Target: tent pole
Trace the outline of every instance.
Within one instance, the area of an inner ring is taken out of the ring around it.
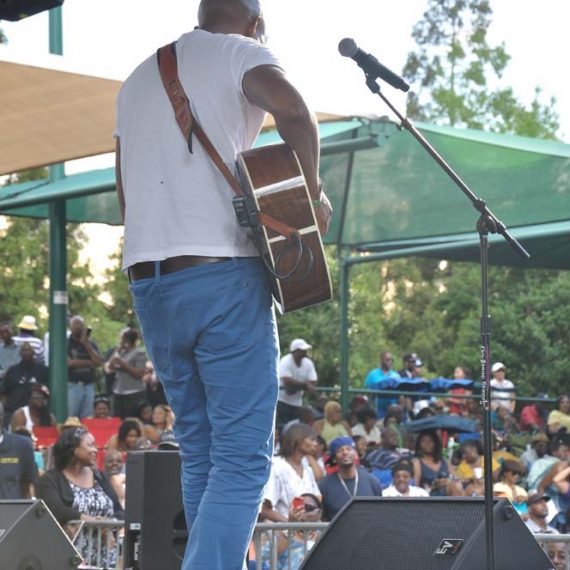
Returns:
[[[340,331],[341,351],[340,355],[341,373],[341,404],[344,416],[348,411],[349,385],[349,374],[348,369],[349,355],[348,342],[349,344],[348,333],[349,319],[348,315],[349,299],[349,292],[350,264],[346,262],[346,258],[340,258],[341,270],[341,290],[340,294],[341,312]]]
[[[64,422],[67,417],[67,340],[66,336],[68,299],[67,286],[66,213],[66,201],[58,201],[49,203],[49,242],[50,250],[49,274],[50,278],[49,309],[49,382],[52,393],[51,406],[58,422]],[[62,22],[62,11],[60,6],[49,11],[49,50],[51,54],[63,55]],[[51,183],[65,178],[64,164],[56,164],[49,167],[49,176]]]

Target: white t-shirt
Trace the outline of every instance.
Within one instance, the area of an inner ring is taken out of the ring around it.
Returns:
[[[120,138],[121,156],[121,174],[126,206],[123,269],[142,261],[154,261],[182,255],[237,257],[258,255],[244,228],[238,225],[232,204],[233,192],[195,137],[192,155],[175,119],[172,107],[162,83],[155,53],[136,68],[123,85],[117,100],[117,124],[114,135]],[[179,77],[191,104],[192,112],[225,162],[235,174],[235,155],[252,146],[263,124],[265,112],[249,103],[243,92],[242,79],[249,70],[262,65],[280,65],[269,49],[252,39],[237,35],[215,34],[202,30],[195,30],[181,36],[176,47]]]
[[[381,440],[381,431],[377,425],[374,426],[370,432],[367,432],[363,424],[358,423],[351,428],[351,432],[352,436],[360,436],[364,437],[367,443],[380,444]]]
[[[513,382],[507,379],[500,381],[496,379],[491,379],[490,384],[492,389],[491,392],[491,408],[494,410],[501,406],[511,409],[514,401],[511,399],[508,400],[495,398],[512,398],[513,394],[514,386]]]
[[[394,485],[391,485],[382,491],[382,496],[387,497],[428,497],[429,493],[425,489],[415,486],[409,485],[409,495],[404,495],[398,491]]]
[[[296,364],[292,354],[290,353],[281,358],[279,372],[280,381],[279,384],[279,401],[290,405],[298,407],[302,406],[303,394],[303,389],[293,394],[287,394],[284,383],[280,378],[289,377],[300,382],[308,381],[317,382],[317,374],[314,364],[310,358],[304,357],[301,362],[300,367]]]
[[[304,458],[302,462],[303,473],[301,478],[293,467],[281,456],[273,457],[270,477],[264,491],[264,499],[271,501],[273,508],[286,517],[288,517],[290,507],[294,498],[306,493],[310,493],[320,498],[321,493],[317,484],[312,470],[307,460]]]

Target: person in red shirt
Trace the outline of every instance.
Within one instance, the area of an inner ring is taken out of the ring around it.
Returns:
[[[521,412],[520,421],[520,425],[521,431],[540,432],[544,432],[546,427],[544,417],[545,411],[543,402],[535,402],[523,407]]]

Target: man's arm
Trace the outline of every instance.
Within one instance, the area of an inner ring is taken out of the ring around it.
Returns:
[[[271,114],[274,117],[277,129],[282,138],[297,154],[312,199],[321,199],[321,191],[319,185],[319,135],[316,119],[307,107],[301,95],[288,80],[282,70],[277,67],[268,65],[263,65],[254,68],[245,74],[242,85],[244,93],[250,102]],[[321,206],[316,208],[315,212],[321,233],[326,233],[329,224],[332,211],[328,200],[323,194]]]
[[[117,136],[116,141],[116,158],[115,165],[116,187],[122,221],[124,222],[125,216],[125,205],[124,192],[122,182],[120,163],[120,140]]]

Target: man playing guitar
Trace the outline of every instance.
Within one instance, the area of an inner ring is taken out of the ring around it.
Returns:
[[[271,296],[259,257],[244,228],[239,226],[233,210],[231,190],[196,140],[191,149],[181,133],[160,77],[155,55],[142,62],[125,81],[117,100],[116,157],[117,192],[125,226],[123,269],[128,272],[132,297],[147,349],[176,417],[175,432],[181,450],[184,508],[190,533],[183,570],[241,570],[257,516],[262,490],[269,475],[278,384],[278,341]],[[264,21],[258,0],[202,0],[198,14],[199,28],[181,36],[175,45],[179,78],[190,101],[192,112],[228,166],[234,164],[236,155],[252,146],[267,112],[272,114],[282,138],[298,156],[311,198],[317,202],[315,215],[322,234],[327,230],[331,215],[331,205],[318,186],[319,143],[317,125],[298,91],[291,85],[272,52],[263,45]]]

